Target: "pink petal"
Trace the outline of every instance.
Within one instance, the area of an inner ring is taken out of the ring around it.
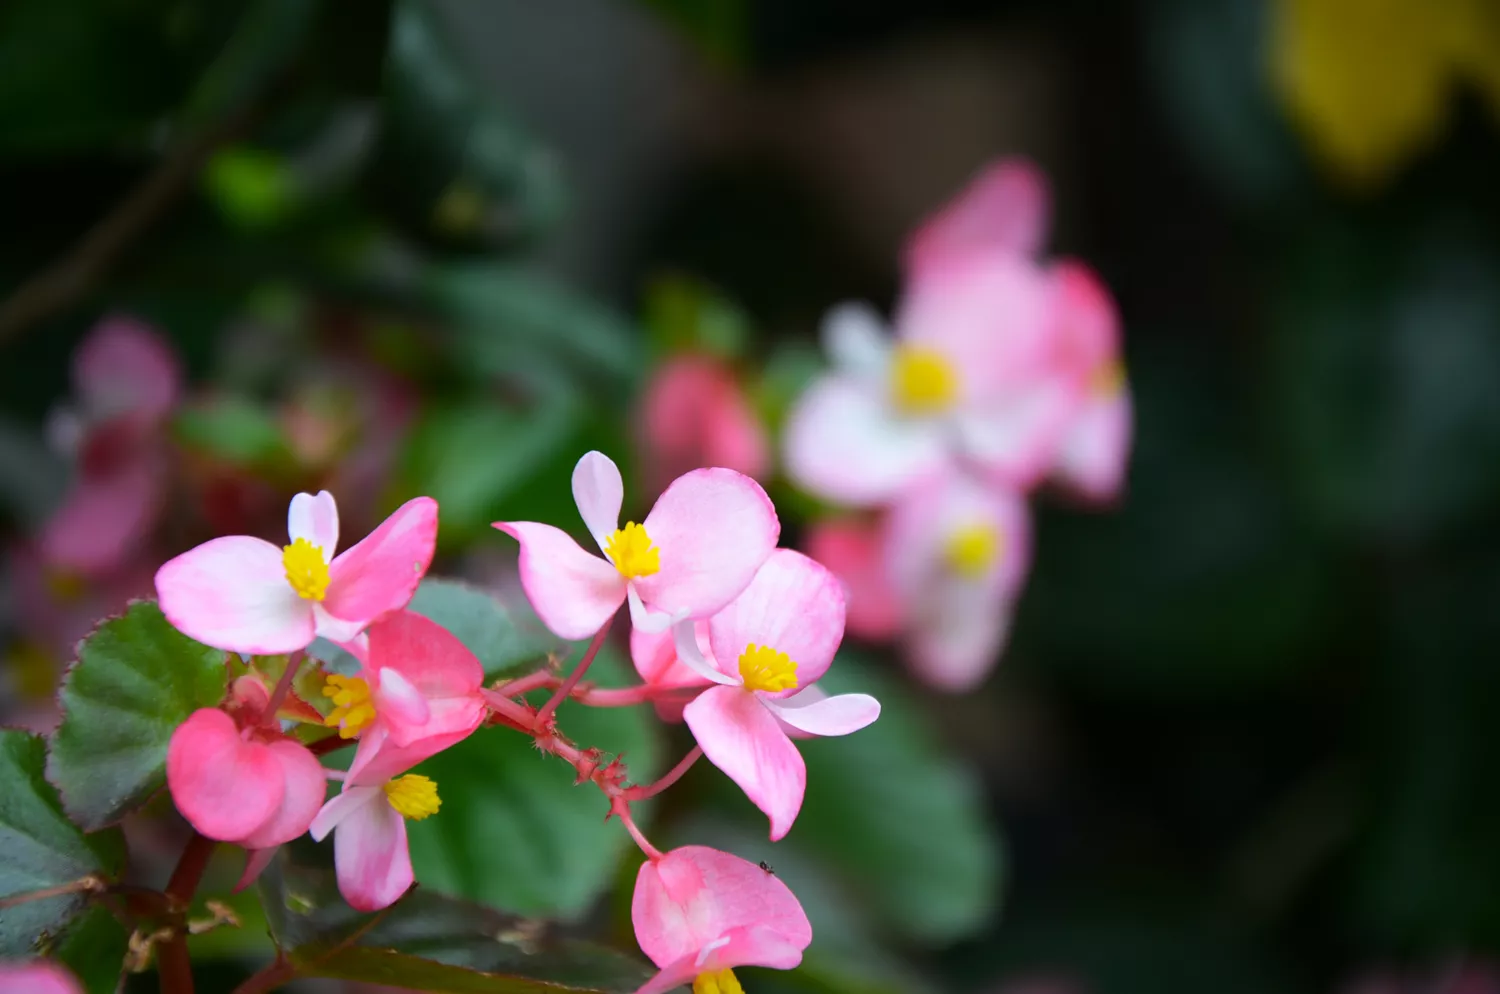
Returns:
[[[43,960],[21,963],[0,963],[0,994],[84,994],[84,989],[68,970],[59,964]]]
[[[483,666],[462,642],[441,625],[413,612],[402,610],[393,612],[368,628],[369,658],[373,667],[385,672],[395,671],[426,698],[453,697],[475,694],[484,681]]]
[[[248,849],[268,849],[290,841],[305,833],[327,795],[327,782],[322,765],[304,745],[286,738],[267,744],[265,748],[277,761],[284,786],[281,802],[272,817],[255,831],[240,841]]]
[[[673,641],[674,636],[670,629],[662,632],[647,632],[633,628],[630,637],[631,658],[643,682],[658,687],[688,687],[705,685],[707,681],[691,668],[679,661]],[[701,652],[706,651],[708,626],[706,620],[691,623]]]
[[[1075,379],[1054,376],[1006,390],[988,402],[960,414],[957,425],[960,442],[964,450],[976,464],[1003,486],[1029,488],[1039,482],[1053,466],[1069,425],[1082,403],[1082,384]]]
[[[894,637],[901,627],[902,605],[885,574],[883,555],[883,536],[880,524],[846,521],[817,523],[808,530],[804,543],[808,555],[829,569],[843,584],[846,603],[846,627],[849,633],[868,640],[883,641]]]
[[[91,576],[110,572],[117,567],[149,536],[162,503],[162,469],[151,460],[138,458],[104,475],[83,474],[44,526],[40,539],[42,555],[50,565]]]
[[[683,957],[696,958],[702,950],[737,929],[760,926],[800,950],[811,942],[811,927],[797,899],[778,877],[739,857],[704,846],[686,846],[669,851],[659,859],[644,863],[638,872],[631,912],[637,940],[646,956],[662,968]]]
[[[391,741],[398,746],[406,746],[416,737],[420,736],[424,727],[430,719],[430,711],[427,699],[396,669],[388,668],[380,671],[375,696],[375,704],[389,730]]]
[[[863,694],[845,694],[804,702],[778,701],[763,697],[762,701],[780,721],[808,734],[819,736],[837,736],[849,734],[873,723],[879,717],[880,705],[876,698]]]
[[[1119,361],[1121,332],[1118,307],[1105,284],[1089,266],[1076,260],[1060,260],[1052,266],[1050,273],[1054,297],[1054,316],[1066,360],[1084,373]]]
[[[325,803],[310,823],[309,832],[314,841],[321,842],[353,813],[367,804],[376,803],[385,803],[383,787],[376,785],[355,786],[346,781],[344,788]]]
[[[325,562],[331,562],[337,548],[339,533],[339,521],[336,503],[332,495],[326,489],[315,496],[305,493],[296,494],[290,503],[288,517],[288,532],[290,540],[304,539],[323,550]]]
[[[167,757],[167,781],[175,806],[201,834],[216,840],[235,842],[255,832],[277,815],[286,789],[282,761],[262,744],[242,740],[233,719],[218,709],[202,709],[193,713],[171,736]]]
[[[820,330],[821,344],[837,371],[862,383],[884,388],[889,371],[893,343],[886,322],[871,306],[862,302],[841,304],[831,309],[825,317]]]
[[[369,623],[368,619],[348,620],[332,617],[320,602],[313,602],[313,615],[316,635],[322,638],[346,648],[358,642]]]
[[[777,549],[769,556],[744,592],[710,620],[709,628],[714,657],[723,670],[738,672],[738,660],[750,644],[785,652],[797,665],[797,684],[803,687],[815,682],[826,672],[843,637],[845,609],[843,587],[829,570],[807,556],[790,549]]]
[[[986,598],[983,591],[955,591],[944,601],[934,600],[927,611],[917,617],[906,640],[908,662],[915,675],[936,689],[956,693],[968,691],[979,685],[996,664],[1009,631],[1012,608],[1004,596]]]
[[[687,619],[687,611],[680,611],[675,614],[664,611],[655,611],[646,606],[634,580],[627,582],[627,599],[633,630],[640,630],[650,633],[659,633],[667,630],[677,622]]]
[[[943,467],[948,453],[941,423],[931,419],[899,419],[887,404],[883,392],[844,377],[831,376],[814,383],[801,397],[787,419],[784,441],[784,457],[788,475],[798,486],[818,496],[850,506],[869,506],[887,501],[921,477]]]
[[[806,943],[801,944],[780,931],[761,924],[752,924],[731,929],[721,937],[717,946],[701,958],[700,971],[731,969],[743,966],[757,966],[778,969],[792,969],[800,964]]]
[[[125,412],[144,422],[158,421],[168,414],[176,401],[181,379],[181,370],[175,354],[163,338],[145,324],[126,317],[109,317],[93,329],[74,354],[73,373],[76,388],[90,417],[96,420]]]
[[[903,600],[908,619],[926,603],[945,601],[969,588],[1014,593],[1023,582],[1031,560],[1031,520],[1025,500],[1015,492],[982,483],[966,475],[952,474],[930,478],[893,507],[886,523],[884,570],[896,594]],[[954,533],[971,525],[992,528],[999,534],[998,554],[983,575],[973,579],[955,575],[946,564],[946,547]]]
[[[734,664],[720,665],[711,654],[705,654],[699,639],[697,623],[683,622],[674,626],[671,630],[673,645],[678,661],[706,682],[729,686],[738,686],[743,683]]]
[[[1003,159],[993,164],[971,182],[952,202],[922,224],[911,238],[906,251],[906,267],[913,272],[940,263],[943,257],[981,249],[995,248],[1023,255],[1033,255],[1041,249],[1049,220],[1050,200],[1046,177],[1031,163],[1022,159]]]
[[[634,994],[662,994],[675,988],[691,985],[701,971],[698,966],[696,954],[689,954],[669,963],[637,990]]]
[[[173,626],[192,638],[216,648],[248,654],[280,654],[305,648],[315,636],[311,602],[301,599],[286,580],[282,550],[262,540],[242,535],[213,539],[165,563],[157,573],[155,581],[161,609]]]
[[[438,504],[429,497],[418,497],[405,503],[380,524],[369,536],[334,559],[330,568],[330,581],[323,607],[334,617],[351,621],[372,621],[386,612],[405,607],[425,574],[433,556],[438,526]]]
[[[1064,436],[1055,473],[1060,482],[1090,500],[1107,503],[1118,498],[1123,488],[1130,454],[1133,415],[1129,394],[1122,390],[1112,396],[1093,397],[1083,408]]]
[[[741,592],[776,545],[781,528],[772,503],[760,485],[743,474],[724,468],[697,469],[677,479],[660,497],[642,524],[648,535],[660,551],[660,571],[632,582],[649,608],[671,614],[675,620],[684,615],[696,619],[712,615]]]
[[[602,551],[611,535],[619,526],[619,519],[623,498],[623,484],[620,472],[615,463],[602,453],[592,450],[579,459],[572,474],[572,489],[575,502],[586,526]]]
[[[239,879],[232,889],[232,893],[239,893],[254,883],[274,858],[279,849],[276,845],[268,848],[258,849],[247,849],[245,867]]]
[[[339,823],[334,840],[336,869],[340,892],[355,910],[369,912],[385,908],[401,897],[411,886],[414,880],[408,847],[405,820],[382,796],[353,810]]]
[[[606,560],[588,554],[564,532],[552,526],[530,522],[495,522],[494,527],[514,537],[521,545],[519,568],[522,585],[533,608],[544,624],[558,637],[568,640],[579,640],[590,637],[611,618],[626,598],[626,582],[616,568]]]
[[[475,731],[485,718],[486,709],[481,696],[433,699],[428,702],[429,719],[404,745],[398,744],[384,720],[379,720],[363,734],[348,773],[348,782],[360,784],[382,782],[408,770],[419,763],[463,740]]]
[[[782,839],[794,822],[804,797],[806,773],[803,758],[757,695],[737,687],[714,687],[705,691],[684,709],[684,718],[707,758],[741,787],[752,802],[769,816],[771,841]]]

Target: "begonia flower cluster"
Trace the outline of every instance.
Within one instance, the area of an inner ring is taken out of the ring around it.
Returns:
[[[645,855],[631,912],[642,949],[661,971],[642,991],[692,984],[698,994],[738,992],[735,966],[795,967],[812,935],[797,898],[772,873],[730,854],[694,845],[662,853],[631,817],[630,804],[665,789],[701,755],[720,769],[766,814],[773,841],[791,830],[809,785],[796,738],[853,733],[877,719],[880,704],[865,694],[826,695],[815,684],[833,663],[846,622],[844,588],[828,569],[797,551],[778,548],[780,521],[766,492],[747,475],[722,467],[692,470],[669,484],[640,522],[620,520],[626,490],[614,461],[590,451],[576,465],[571,486],[582,524],[599,552],[588,552],[560,527],[534,522],[496,522],[495,527],[518,541],[520,581],[541,622],[562,639],[591,641],[573,672],[561,680],[542,670],[510,686],[555,687],[552,699],[538,709],[505,685],[487,688],[479,659],[445,627],[406,608],[433,561],[439,506],[425,496],[408,501],[362,540],[340,553],[339,510],[329,492],[292,498],[284,546],[250,536],[218,537],[165,563],[155,577],[161,612],[179,631],[224,652],[235,677],[222,704],[194,712],[171,736],[167,782],[178,811],[205,837],[243,847],[248,856],[242,887],[267,865],[276,848],[305,834],[320,842],[331,835],[338,885],[349,905],[364,912],[389,907],[414,885],[406,822],[441,814],[440,785],[413,769],[488,725],[488,734],[526,733],[598,786]],[[623,766],[569,743],[555,711],[566,700],[597,703],[581,680],[618,613],[628,618],[630,648],[643,681],[628,702],[655,705],[665,719],[686,722],[698,746],[657,784],[628,785]],[[335,672],[305,657],[317,637],[343,648],[358,665]],[[346,771],[325,768],[319,756],[348,745],[355,751]]]
[[[889,328],[872,307],[841,305],[826,318],[822,338],[834,368],[807,388],[788,417],[783,447],[787,472],[800,488],[855,513],[816,524],[807,540],[808,553],[838,574],[847,588],[850,630],[864,638],[900,641],[916,675],[940,689],[965,690],[983,680],[1004,646],[1032,552],[1027,496],[1040,485],[1052,482],[1091,502],[1110,503],[1122,491],[1132,429],[1132,410],[1121,357],[1119,317],[1104,283],[1081,261],[1040,259],[1050,208],[1045,180],[1029,163],[1007,160],[990,167],[952,203],[918,228],[905,248],[903,292]]]

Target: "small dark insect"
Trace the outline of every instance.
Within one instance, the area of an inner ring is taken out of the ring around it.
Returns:
[[[768,874],[775,875],[774,869],[765,861],[761,861],[759,864],[759,868]]]

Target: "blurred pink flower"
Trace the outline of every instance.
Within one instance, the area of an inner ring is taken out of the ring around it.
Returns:
[[[843,584],[846,602],[846,626],[851,634],[870,641],[885,641],[893,638],[900,632],[903,622],[902,604],[886,575],[883,548],[885,527],[881,519],[867,521],[841,520],[818,523],[810,528],[804,543],[807,554],[830,570]]]
[[[1123,489],[1133,435],[1133,410],[1120,352],[1119,315],[1109,292],[1094,272],[1080,262],[1060,261],[1052,270],[1058,296],[1058,320],[1065,325],[1065,337],[1073,343],[1086,383],[1082,401],[1068,423],[1053,472],[1058,481],[1087,499],[1104,503],[1116,499]]]
[[[696,994],[743,994],[732,968],[748,965],[790,970],[798,965],[812,937],[811,927],[796,897],[774,874],[735,856],[703,846],[687,846],[672,850],[640,867],[632,902],[632,921],[639,946],[660,972],[636,992],[640,994],[658,994],[691,983]]]
[[[584,639],[596,633],[628,599],[633,626],[655,632],[686,619],[706,619],[741,592],[779,540],[780,524],[771,501],[760,486],[742,473],[723,468],[697,469],[678,478],[662,493],[642,524],[617,525],[623,501],[623,482],[616,464],[600,452],[585,453],[573,472],[572,489],[581,517],[605,558],[590,555],[560,528],[536,522],[497,522],[493,525],[521,543],[519,566],[522,584],[535,611],[554,634],[563,639]]]
[[[69,971],[59,964],[45,960],[35,960],[27,962],[0,962],[0,994],[83,994],[83,987]]]
[[[639,426],[648,486],[653,490],[663,489],[670,481],[690,470],[717,466],[733,469],[755,479],[763,479],[770,465],[766,433],[729,366],[707,356],[683,355],[668,359],[654,370],[643,399]]]
[[[806,770],[800,753],[788,738],[791,730],[817,736],[846,735],[876,721],[881,705],[865,693],[829,697],[812,686],[828,669],[843,636],[844,601],[835,576],[817,563],[794,550],[778,549],[771,555],[742,594],[708,621],[710,655],[704,655],[690,626],[676,627],[678,659],[715,685],[686,706],[683,716],[707,758],[737,783],[770,820],[770,839],[782,839],[795,820],[805,794]]]
[[[289,545],[281,548],[251,535],[216,538],[170,560],[157,571],[156,586],[162,610],[175,627],[203,643],[230,651],[260,654],[284,653],[305,648],[317,634],[340,643],[354,639],[371,621],[390,611],[406,606],[433,557],[438,523],[438,506],[430,497],[415,498],[400,507],[367,537],[338,556],[333,555],[339,536],[338,512],[333,497],[325,490],[314,496],[302,492],[292,499],[288,513]]]

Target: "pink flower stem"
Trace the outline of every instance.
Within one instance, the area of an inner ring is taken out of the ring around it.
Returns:
[[[652,784],[643,786],[633,786],[624,790],[621,796],[628,801],[643,800],[654,796],[672,785],[690,769],[703,754],[701,746],[695,746],[682,760],[662,777]]]
[[[274,724],[276,720],[276,714],[289,692],[296,673],[305,657],[304,651],[296,651],[289,656],[283,673],[275,686],[263,713],[263,723],[268,724]]]
[[[569,697],[573,689],[589,668],[602,645],[612,623],[612,617],[599,630],[592,639],[583,656],[573,670],[564,680],[552,696],[536,713],[535,726],[540,729],[546,726],[550,718],[562,701]]]
[[[506,723],[524,731],[532,730],[537,717],[530,707],[523,703],[512,700],[498,691],[481,689],[480,693],[494,714],[503,719]]]
[[[507,682],[493,689],[493,693],[508,698],[513,698],[544,687],[557,688],[562,684],[562,679],[548,669],[545,668]]]
[[[617,815],[635,842],[645,855],[653,861],[659,860],[663,855],[645,836],[635,824],[631,815],[628,802],[622,799],[618,799],[612,812]]]
[[[654,700],[659,697],[668,696],[684,688],[664,688],[646,684],[625,688],[605,688],[588,687],[576,690],[573,696],[580,703],[588,706],[605,708],[631,706]]]

